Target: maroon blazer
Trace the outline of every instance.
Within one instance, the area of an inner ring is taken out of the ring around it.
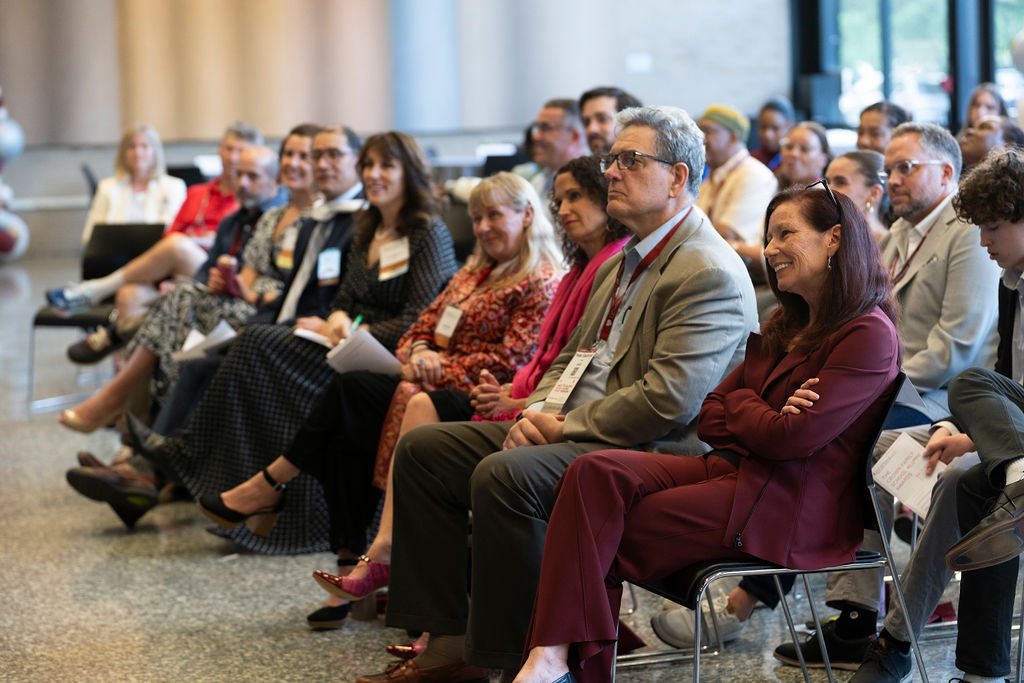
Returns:
[[[723,544],[765,560],[796,569],[819,568],[851,560],[862,541],[864,526],[862,507],[864,484],[862,459],[880,425],[899,367],[899,347],[895,327],[879,308],[844,325],[812,353],[793,352],[771,359],[761,355],[761,336],[752,334],[747,344],[745,360],[704,400],[698,422],[699,437],[715,449],[730,449],[744,456],[739,466],[735,496]],[[814,376],[821,380],[812,388],[821,398],[798,415],[780,415],[779,410],[804,381]]]

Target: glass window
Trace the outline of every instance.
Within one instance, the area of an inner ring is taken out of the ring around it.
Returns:
[[[949,78],[949,50],[948,3],[944,0],[917,0],[913,2],[892,2],[892,43],[893,47],[892,80],[892,100],[907,109],[917,121],[940,123],[944,125],[948,123],[952,85]]]
[[[869,105],[883,99],[883,81],[882,46],[880,11],[881,3],[861,0],[840,0],[838,14],[840,40],[839,51],[842,87],[839,105],[840,111],[847,124],[856,128],[860,112]]]
[[[913,2],[890,2],[890,8],[892,62],[889,66],[891,100],[912,112],[915,120],[947,123],[950,105],[951,82],[949,78],[948,9],[946,0],[917,0]],[[881,14],[883,2],[859,0],[840,0],[838,7],[842,85],[840,109],[846,122],[852,126],[857,126],[859,113],[865,107],[884,98],[886,69],[883,63],[883,42]],[[1024,4],[1024,0],[1010,0],[1015,4]]]
[[[1019,102],[1024,95],[1024,74],[1015,66],[1011,49],[1011,42],[1024,28],[1024,0],[996,0],[994,18],[995,30],[994,45],[995,55],[996,81],[1009,108],[1011,116],[1017,117]],[[1018,62],[1024,67],[1024,31],[1017,41]]]

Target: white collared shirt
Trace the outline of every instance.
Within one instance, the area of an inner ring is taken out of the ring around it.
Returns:
[[[893,234],[897,249],[897,261],[889,266],[894,273],[900,271],[923,240],[925,236],[951,201],[954,193],[944,199],[918,223],[913,225],[904,218],[898,219],[890,229]]]

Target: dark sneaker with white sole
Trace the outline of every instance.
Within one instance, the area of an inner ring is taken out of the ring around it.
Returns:
[[[912,677],[912,654],[901,652],[898,648],[887,646],[884,641],[876,640],[869,646],[863,662],[854,675],[849,679],[849,683],[908,683]]]
[[[856,639],[842,639],[835,634],[836,621],[829,621],[821,629],[832,668],[854,671],[859,668],[871,643],[876,639],[872,636]],[[824,668],[825,664],[816,634],[813,634],[799,645],[808,668]],[[793,642],[786,642],[778,646],[774,652],[775,658],[789,665],[800,666],[799,658]]]

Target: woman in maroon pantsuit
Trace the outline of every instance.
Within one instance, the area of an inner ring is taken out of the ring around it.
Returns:
[[[770,283],[781,305],[757,335],[751,335],[744,360],[703,403],[699,421],[700,437],[715,450],[699,458],[616,450],[585,454],[572,463],[562,478],[548,528],[525,665],[516,680],[543,683],[570,680],[567,669],[581,681],[608,680],[622,581],[660,579],[690,564],[711,559],[755,557],[798,569],[817,568],[851,560],[862,539],[860,459],[876,432],[899,369],[898,341],[893,323],[895,304],[871,232],[852,203],[824,186],[825,190],[792,190],[778,194],[767,207],[765,249]]]

